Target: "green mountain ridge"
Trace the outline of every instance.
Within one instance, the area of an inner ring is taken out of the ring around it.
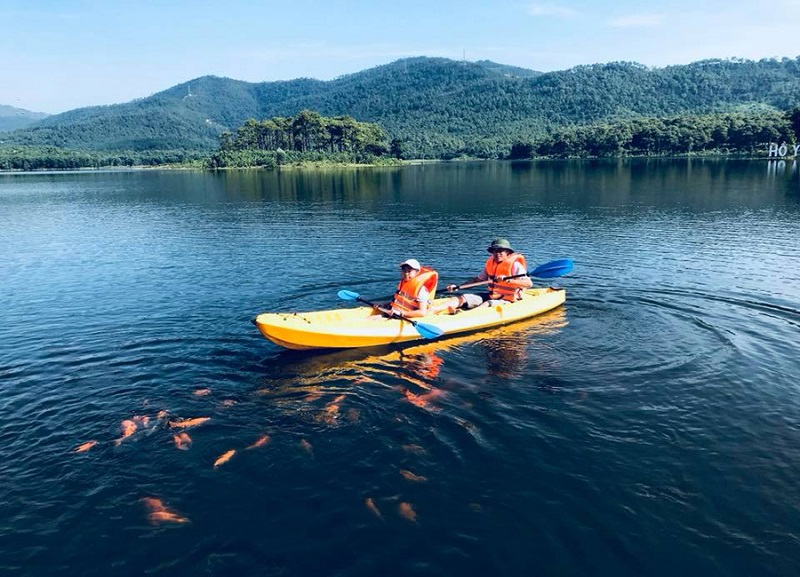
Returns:
[[[0,105],[0,133],[20,129],[25,128],[34,124],[38,121],[47,117],[46,113],[35,112],[7,105]]]
[[[77,109],[43,119],[30,127],[3,135],[5,140],[20,144],[56,146],[92,150],[140,150],[163,149],[215,150],[220,132],[237,130],[248,118],[261,119],[294,115],[307,108],[326,116],[348,115],[360,121],[378,123],[392,137],[403,141],[404,150],[414,157],[435,157],[455,151],[476,155],[506,150],[518,140],[535,141],[560,128],[643,117],[722,112],[787,110],[800,103],[800,59],[708,60],[685,65],[651,68],[636,63],[618,62],[580,66],[568,70],[545,73],[485,61],[469,62],[416,56],[326,81],[303,78],[288,81],[253,83],[207,75],[128,103]]]

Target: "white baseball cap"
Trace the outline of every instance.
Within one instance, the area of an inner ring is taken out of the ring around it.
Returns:
[[[405,265],[410,267],[413,269],[417,270],[421,270],[421,266],[418,260],[411,258],[399,264],[401,265],[399,266],[401,267]]]

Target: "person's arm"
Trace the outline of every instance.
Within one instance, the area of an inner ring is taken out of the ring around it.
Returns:
[[[480,274],[465,281],[461,285],[465,285],[473,283],[484,282],[488,281],[489,279],[485,269],[480,273]],[[446,291],[451,292],[457,290],[460,285],[451,284],[446,286]]]

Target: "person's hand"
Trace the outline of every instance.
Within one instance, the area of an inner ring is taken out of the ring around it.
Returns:
[[[447,292],[453,292],[457,290],[458,289],[458,285],[454,284],[448,284],[446,288]]]

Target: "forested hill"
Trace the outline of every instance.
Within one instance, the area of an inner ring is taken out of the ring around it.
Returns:
[[[27,127],[48,116],[44,113],[35,112],[6,105],[0,105],[0,132],[14,130]]]
[[[800,59],[712,60],[663,68],[649,68],[632,62],[582,66],[563,71],[541,73],[486,61],[473,63],[422,57],[401,60],[329,81],[306,79],[276,82],[252,83],[210,76],[196,79],[131,103],[80,109],[49,117],[30,129],[4,134],[3,139],[21,143],[101,150],[214,149],[221,131],[234,130],[250,118],[259,119],[295,115],[306,108],[327,116],[348,115],[358,120],[380,124],[391,138],[400,138],[409,157],[439,156],[454,151],[477,155],[487,151],[506,151],[515,140],[536,140],[555,128],[638,117],[750,110],[788,110],[800,103]]]

